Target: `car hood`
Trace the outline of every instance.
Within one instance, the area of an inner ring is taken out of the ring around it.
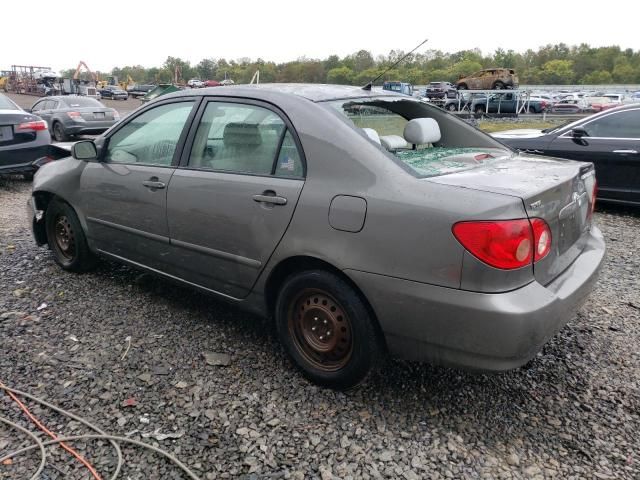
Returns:
[[[545,135],[543,131],[539,129],[512,129],[514,130],[509,130],[497,132],[490,134],[495,138],[536,138]]]

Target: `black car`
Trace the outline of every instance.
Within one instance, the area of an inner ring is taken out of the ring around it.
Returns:
[[[36,162],[48,155],[51,139],[46,121],[39,117],[26,112],[6,96],[0,93],[0,174],[21,174],[27,179],[31,178],[39,166]]]
[[[631,104],[602,112],[559,127],[540,131],[518,130],[496,133],[494,137],[513,148],[531,153],[582,161],[589,161],[595,164],[598,189],[597,197],[602,201],[640,206],[640,104]]]
[[[102,98],[108,98],[114,100],[122,99],[123,100],[127,100],[129,95],[127,92],[118,86],[114,85],[108,85],[103,88],[99,90],[99,92]]]

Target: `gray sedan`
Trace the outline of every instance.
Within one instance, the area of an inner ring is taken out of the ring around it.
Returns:
[[[482,370],[505,370],[523,365],[574,315],[594,285],[605,251],[602,235],[592,222],[595,180],[592,164],[521,155],[440,109],[408,96],[339,86],[261,85],[199,89],[168,94],[142,107],[96,140],[75,143],[71,157],[45,166],[36,174],[32,200],[34,237],[40,245],[49,244],[56,262],[64,269],[81,273],[93,267],[97,255],[120,261],[201,290],[270,318],[289,356],[309,379],[327,387],[348,388],[363,380],[385,351],[402,357]]]
[[[72,96],[52,96],[41,99],[32,106],[31,111],[47,121],[53,137],[60,142],[68,141],[71,136],[86,134],[99,134],[104,132],[118,121],[120,117],[116,110],[105,106],[97,100],[88,97],[71,95]]]

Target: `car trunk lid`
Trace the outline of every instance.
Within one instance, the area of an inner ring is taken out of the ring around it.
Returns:
[[[0,110],[0,147],[16,145],[34,141],[37,135],[35,131],[31,130],[19,130],[19,125],[40,120],[40,118],[24,112],[16,110]]]
[[[594,200],[595,174],[592,164],[518,155],[507,159],[493,162],[471,169],[436,177],[431,177],[429,181],[518,197],[522,200],[526,212],[529,218],[541,218],[548,224],[551,231],[552,245],[549,254],[533,265],[534,275],[537,281],[544,285],[549,283],[567,268],[582,251],[586,243],[591,223],[591,213]]]

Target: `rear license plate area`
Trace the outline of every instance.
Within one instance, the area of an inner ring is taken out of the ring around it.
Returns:
[[[97,119],[104,119],[105,117],[105,113],[103,112],[98,112],[94,113],[94,118]]]
[[[0,126],[0,142],[7,142],[13,140],[13,130],[12,126]]]

